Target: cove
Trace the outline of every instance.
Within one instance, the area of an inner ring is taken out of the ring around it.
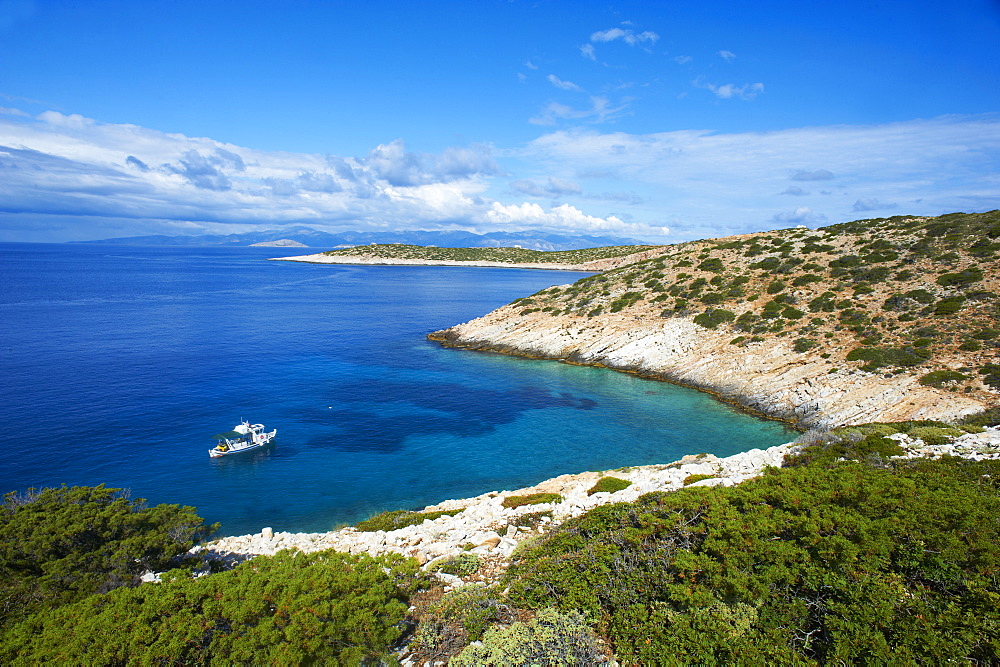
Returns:
[[[446,499],[526,486],[560,474],[668,462],[690,453],[708,452],[721,456],[789,441],[795,433],[780,423],[755,419],[701,392],[603,369],[447,349],[424,338],[426,334],[476,317],[518,297],[581,277],[578,273],[494,268],[320,265],[265,261],[282,252],[264,248],[189,248],[0,243],[0,417],[7,434],[6,465],[0,468],[0,492],[60,484],[121,486],[150,501],[194,505],[209,522],[221,521],[223,535],[257,532],[263,525],[286,531],[325,531],[387,509],[416,508]],[[209,459],[210,435],[233,427],[244,418],[279,430],[274,446],[244,456]]]

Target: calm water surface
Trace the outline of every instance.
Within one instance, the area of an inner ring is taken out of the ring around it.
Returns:
[[[188,248],[21,244],[0,244],[0,426],[4,431],[0,491],[63,484],[126,487],[150,501],[195,505],[206,520],[222,522],[222,534],[254,532],[265,526],[294,531],[323,531],[385,509],[414,508],[446,499],[523,486],[563,473],[672,461],[687,453],[710,452],[721,456],[787,441],[792,433],[781,424],[753,419],[699,392],[605,370],[445,349],[425,339],[426,333],[474,318],[519,296],[578,279],[583,274],[509,269],[316,265],[264,261],[284,251],[264,248]],[[210,459],[211,435],[231,428],[243,418],[279,430],[274,446],[240,456]]]

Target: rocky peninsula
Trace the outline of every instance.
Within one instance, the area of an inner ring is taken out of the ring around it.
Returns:
[[[915,419],[952,420],[993,405],[1000,387],[1000,371],[994,357],[1000,330],[997,295],[1000,284],[997,257],[1000,213],[866,220],[818,230],[788,230],[693,242],[647,251],[648,258],[573,283],[549,288],[471,321],[428,335],[447,346],[614,368],[705,390],[757,413],[812,428]]]

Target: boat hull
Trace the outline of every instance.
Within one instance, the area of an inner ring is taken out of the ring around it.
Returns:
[[[246,442],[226,443],[226,449],[220,449],[221,444],[207,451],[212,458],[235,455],[259,449],[271,443],[276,435],[276,429],[268,433],[253,433],[253,442]]]

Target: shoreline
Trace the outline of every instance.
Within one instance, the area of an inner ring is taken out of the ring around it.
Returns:
[[[486,579],[493,579],[510,564],[510,559],[521,542],[541,534],[596,507],[611,503],[630,502],[650,492],[672,492],[687,488],[715,486],[733,486],[760,476],[769,468],[781,466],[786,455],[797,452],[804,446],[798,440],[764,449],[753,449],[722,458],[709,454],[689,454],[672,463],[648,465],[561,475],[521,489],[488,492],[471,498],[449,499],[424,508],[419,512],[460,511],[392,531],[358,531],[354,526],[321,533],[292,533],[263,528],[259,533],[219,538],[191,549],[193,555],[231,567],[259,555],[272,555],[283,549],[294,549],[308,553],[330,549],[355,554],[377,555],[391,553],[414,557],[426,571],[433,571],[436,564],[467,552],[482,559]],[[957,456],[974,460],[1000,459],[1000,427],[990,427],[979,433],[966,433],[942,445],[929,445],[920,440],[901,433],[888,436],[902,447],[905,453],[896,459],[935,458]],[[558,501],[509,508],[503,505],[506,498],[548,492],[560,496]],[[626,488],[615,492],[589,492],[600,478],[608,476],[631,482]],[[466,583],[457,576],[433,572],[448,587]]]
[[[836,360],[822,357],[823,348],[805,353],[793,353],[791,342],[783,339],[736,348],[730,342],[733,333],[706,329],[685,318],[640,323],[624,314],[591,322],[582,317],[536,313],[526,316],[515,312],[518,307],[510,303],[477,319],[429,334],[428,338],[447,347],[606,368],[696,389],[759,416],[789,423],[803,430],[882,421],[932,420],[947,421],[980,411],[987,406],[977,400],[920,384],[910,375],[889,376],[835,365]]]
[[[430,260],[357,256],[332,256],[319,253],[308,255],[274,258],[269,258],[268,261],[289,261],[318,264],[337,264],[387,266],[434,266],[457,267],[507,268],[587,272],[594,273],[599,270],[576,264],[540,263],[513,263],[488,261]]]

